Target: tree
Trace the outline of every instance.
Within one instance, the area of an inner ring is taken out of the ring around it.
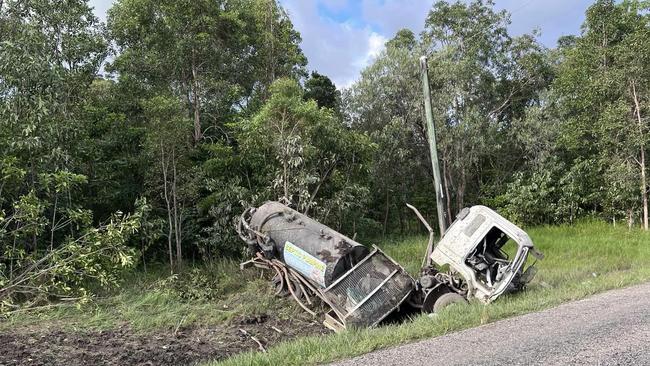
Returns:
[[[322,108],[322,107],[329,108],[336,112],[340,111],[340,93],[332,81],[326,76],[313,71],[309,79],[305,83],[305,87],[304,98],[307,100],[312,100],[316,101],[317,105]]]
[[[282,8],[274,1],[229,0],[209,1],[186,1],[120,0],[109,11],[108,26],[120,52],[110,69],[118,72],[122,80],[135,79],[146,94],[158,91],[170,92],[182,100],[187,114],[192,119],[193,127],[192,137],[195,144],[201,141],[208,130],[218,131],[223,130],[223,122],[238,110],[250,105],[256,105],[254,98],[262,98],[268,85],[278,77],[300,77],[306,60],[299,47],[300,38]]]
[[[417,38],[411,30],[407,29],[400,29],[393,38],[386,43],[386,48],[403,48],[408,50],[412,52],[416,46],[417,48]]]
[[[483,190],[498,190],[521,162],[517,159],[518,155],[507,142],[507,130],[514,120],[522,118],[526,107],[540,102],[539,93],[550,82],[551,76],[544,49],[529,35],[512,38],[508,33],[509,15],[504,11],[496,12],[491,1],[474,1],[468,4],[438,2],[432,8],[425,23],[424,40],[425,47],[431,52],[430,69],[434,70],[431,87],[437,93],[438,115],[443,116],[439,130],[444,189],[447,197],[447,214],[451,218],[469,202],[478,202]]]
[[[214,144],[208,147],[211,157],[204,165],[203,169],[211,194],[199,203],[203,213],[209,213],[214,219],[205,234],[211,234],[221,238],[233,236],[232,227],[233,218],[248,205],[257,205],[268,199],[283,201],[296,209],[340,229],[345,225],[353,230],[361,214],[367,191],[364,181],[372,146],[367,137],[347,128],[332,110],[318,107],[314,100],[304,100],[303,90],[295,80],[284,78],[272,84],[269,97],[258,113],[238,123],[235,136],[238,145],[232,146]],[[204,243],[216,246],[209,238],[205,238]]]
[[[183,257],[183,221],[187,214],[186,210],[192,203],[191,197],[192,193],[184,192],[183,187],[188,178],[179,173],[190,171],[186,167],[189,150],[188,142],[183,137],[187,135],[189,125],[180,105],[174,96],[157,96],[143,102],[143,107],[149,123],[148,127],[150,131],[147,137],[147,146],[146,151],[155,163],[151,165],[149,183],[152,191],[161,194],[164,202],[167,219],[167,235],[169,263],[171,271],[178,270],[182,267]]]
[[[133,212],[135,200],[141,197],[145,187],[145,173],[148,163],[144,149],[147,131],[147,125],[144,118],[137,118],[132,111],[141,109],[137,95],[130,94],[131,90],[124,84],[118,83],[113,80],[96,78],[87,89],[80,117],[85,127],[85,133],[79,140],[78,160],[80,173],[87,177],[88,183],[83,186],[83,195],[81,199],[92,212],[96,223],[106,221],[115,211]]]
[[[98,22],[85,1],[71,1],[62,6],[51,1],[42,0],[33,2],[9,1],[0,6],[0,21],[5,29],[0,38],[0,169],[5,172],[0,181],[0,210],[5,210],[12,217],[22,217],[22,220],[11,221],[13,232],[22,234],[13,237],[14,242],[4,247],[39,256],[44,248],[39,242],[47,242],[51,251],[63,237],[64,232],[74,236],[78,227],[88,225],[89,212],[83,209],[72,192],[87,179],[78,173],[80,162],[78,158],[79,140],[84,136],[85,128],[80,117],[84,98],[84,92],[93,80],[106,53],[106,46],[101,34]],[[31,212],[28,217],[15,212],[17,208],[25,206],[19,202],[30,202]],[[14,258],[11,253],[5,253],[5,258]],[[51,11],[56,6],[60,7],[56,13]]]
[[[362,74],[360,79],[345,95],[345,107],[353,127],[366,131],[372,131],[385,148],[375,164],[382,166],[375,181],[383,183],[381,203],[385,207],[383,221],[388,224],[390,201],[396,201],[398,217],[401,223],[405,197],[433,197],[428,149],[424,126],[418,60],[421,55],[428,54],[431,85],[441,161],[446,214],[449,221],[467,204],[484,202],[504,192],[509,181],[522,163],[520,146],[512,143],[511,126],[525,118],[527,108],[541,103],[540,94],[552,81],[552,67],[546,51],[531,34],[512,38],[507,33],[508,13],[494,11],[492,2],[475,1],[468,4],[440,2],[434,4],[427,18],[421,39],[416,40],[411,32],[402,29],[387,44],[386,50]],[[399,149],[382,136],[391,136],[400,128],[404,150]],[[433,202],[423,200],[421,205],[433,207]],[[413,161],[418,168],[408,168]],[[386,164],[392,155],[389,169]],[[408,172],[400,171],[405,166]]]
[[[290,18],[286,11],[277,0],[250,0],[243,3],[244,9],[252,9],[252,15],[247,15],[247,26],[246,31],[255,50],[254,55],[248,66],[250,71],[248,82],[253,86],[251,96],[258,98],[260,102],[264,102],[269,96],[269,88],[276,79],[285,78],[299,79],[307,76],[305,69],[307,60],[299,45],[302,40],[299,33],[294,29]],[[240,79],[245,80],[241,74]]]
[[[360,79],[344,92],[344,108],[348,122],[354,129],[368,133],[377,145],[372,167],[371,186],[374,201],[370,204],[373,219],[383,223],[384,234],[390,229],[390,217],[397,217],[403,232],[405,225],[405,203],[409,201],[421,207],[432,207],[428,194],[433,186],[422,182],[431,182],[432,175],[428,158],[426,138],[422,116],[423,111],[418,62],[420,48],[405,47],[403,42],[405,31],[400,31],[387,45],[386,49],[372,64],[362,71]]]
[[[101,26],[86,1],[10,1],[0,2],[0,157],[0,264],[0,312],[5,313],[43,305],[47,306],[50,301],[64,299],[85,303],[93,293],[86,286],[94,282],[106,287],[116,285],[118,270],[133,264],[132,250],[127,244],[140,225],[140,214],[126,215],[119,212],[105,216],[111,221],[93,226],[93,212],[86,208],[81,190],[88,184],[88,177],[83,174],[87,164],[83,159],[90,128],[86,122],[87,92],[94,80],[107,52]]]
[[[235,1],[162,1],[120,0],[109,10],[108,27],[121,52],[113,63],[111,69],[119,72],[121,77],[131,77],[148,87],[170,91],[184,100],[186,110],[193,122],[192,140],[197,144],[203,137],[202,115],[205,109],[206,99],[210,99],[214,105],[233,104],[232,96],[237,94],[236,69],[248,61],[244,56],[245,38],[243,31],[245,24],[239,13],[239,3]]]
[[[631,224],[639,205],[642,209],[641,218],[644,228],[648,229],[648,190],[646,157],[648,136],[647,110],[648,86],[650,82],[650,64],[646,53],[650,50],[647,7],[643,1],[625,1],[617,5],[612,1],[603,0],[597,2],[588,9],[581,36],[577,38],[573,46],[565,50],[556,85],[557,89],[567,97],[562,100],[568,119],[562,141],[574,155],[583,158],[597,156],[598,168],[606,180],[601,183],[605,190],[598,204],[614,218],[623,214]]]
[[[145,141],[142,155],[156,163],[141,168],[147,193],[156,212],[165,218],[167,225],[167,252],[172,269],[180,264],[184,253],[196,249],[207,258],[215,254],[238,255],[230,248],[236,245],[224,241],[231,236],[233,209],[241,206],[236,199],[244,199],[236,188],[229,171],[219,178],[204,176],[205,170],[216,165],[218,151],[235,149],[239,146],[237,121],[254,114],[269,95],[268,87],[276,78],[285,77],[298,79],[303,76],[306,59],[299,48],[300,38],[283,8],[275,0],[170,1],[120,0],[109,12],[108,27],[119,53],[108,69],[117,73],[116,94],[129,103],[127,108],[113,107],[132,128],[143,128],[144,132],[139,138]],[[223,182],[227,182],[220,198],[211,191]],[[213,250],[217,239],[222,250]],[[208,231],[214,237],[206,238]],[[235,200],[236,206],[230,205]]]

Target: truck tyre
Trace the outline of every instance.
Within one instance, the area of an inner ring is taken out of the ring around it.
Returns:
[[[446,293],[440,296],[435,302],[433,307],[435,314],[439,312],[443,309],[454,304],[467,303],[466,299],[460,295],[451,291],[450,293]]]

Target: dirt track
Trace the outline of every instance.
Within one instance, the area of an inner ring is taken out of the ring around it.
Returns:
[[[483,326],[415,343],[375,352],[336,364],[340,366],[374,365],[570,365],[650,365],[650,283],[611,291],[583,300],[565,304],[552,309],[508,319]]]
[[[182,328],[177,331],[159,332],[152,334],[144,334],[136,332],[125,326],[117,329],[101,331],[66,331],[54,329],[28,328],[0,333],[0,365],[59,365],[63,366],[92,365],[181,365],[194,364],[201,361],[223,359],[241,352],[258,349],[258,345],[250,336],[256,337],[265,348],[281,341],[303,336],[327,332],[320,323],[302,316],[286,320],[263,316],[255,318],[240,319],[227,326],[196,327]]]

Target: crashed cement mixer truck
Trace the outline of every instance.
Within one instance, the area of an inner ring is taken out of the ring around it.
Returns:
[[[452,304],[474,300],[489,304],[504,293],[520,291],[533,279],[536,272],[535,261],[544,258],[536,249],[527,233],[488,207],[478,206],[463,209],[447,229],[445,223],[442,193],[429,91],[426,58],[421,61],[426,119],[437,200],[438,219],[441,237],[434,247],[434,230],[415,207],[408,205],[429,231],[429,239],[421,270],[415,279],[402,266],[375,246],[368,247],[330,228],[279,202],[267,202],[260,206],[246,209],[237,224],[237,231],[253,256],[252,260],[242,263],[242,267],[254,266],[274,272],[272,282],[278,295],[291,295],[306,312],[316,315],[315,305],[321,301],[329,309],[324,315],[324,325],[338,332],[351,327],[373,327],[398,309],[406,307],[429,313],[436,312]]]
[[[268,202],[258,207],[247,210],[239,221],[238,231],[255,257],[242,266],[252,265],[274,271],[273,283],[277,294],[290,294],[307,311],[315,315],[311,308],[317,299],[332,309],[325,314],[324,324],[337,332],[350,327],[373,327],[404,304],[425,312],[437,312],[448,305],[473,299],[487,304],[505,293],[522,290],[535,274],[535,265],[526,266],[528,257],[543,258],[525,232],[489,208],[482,206],[475,206],[462,211],[427,257],[417,279],[408,274],[403,267],[375,246],[369,248],[342,234],[278,202]],[[516,248],[514,253],[506,253],[502,249],[509,240]]]

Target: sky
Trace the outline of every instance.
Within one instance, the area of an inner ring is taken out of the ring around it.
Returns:
[[[349,87],[357,78],[361,70],[372,62],[373,58],[381,52],[386,41],[393,37],[399,29],[408,28],[417,34],[422,31],[427,13],[435,0],[279,0],[287,10],[295,28],[301,33],[302,39],[301,47],[309,61],[308,68],[330,77],[339,88]],[[528,33],[536,29],[541,31],[540,42],[549,47],[554,47],[558,38],[563,35],[577,34],[584,19],[584,12],[594,0],[495,0],[495,6],[498,10],[505,9],[511,13],[511,24],[508,29],[513,36]],[[89,0],[100,20],[105,21],[106,12],[113,2],[112,0]]]

